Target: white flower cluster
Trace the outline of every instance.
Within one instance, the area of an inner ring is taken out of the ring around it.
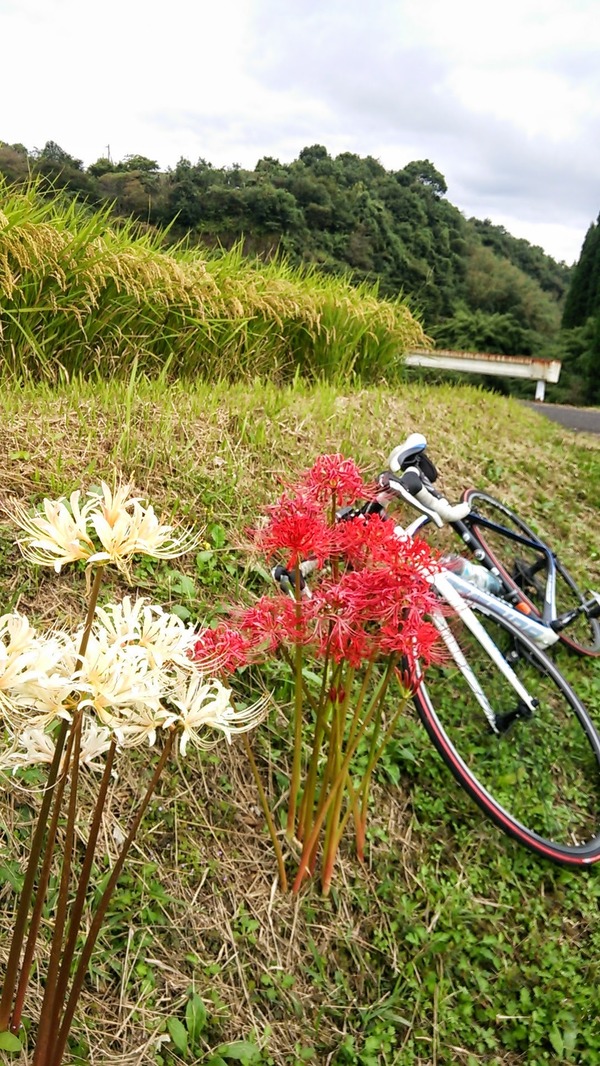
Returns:
[[[23,532],[18,542],[24,557],[35,564],[51,566],[58,572],[68,563],[80,560],[91,566],[112,563],[127,574],[127,561],[135,552],[158,558],[174,558],[197,546],[200,536],[187,533],[178,536],[172,526],[161,523],[151,506],[144,506],[138,497],[130,495],[130,486],[120,486],[113,491],[103,481],[99,490],[87,492],[83,498],[79,490],[57,500],[44,499],[42,508],[32,515],[18,502],[8,508],[8,513]]]
[[[185,755],[188,745],[206,749],[216,743],[210,732],[215,730],[230,741],[232,734],[252,729],[265,714],[265,699],[246,709],[236,710],[231,703],[231,692],[218,680],[203,676],[189,654],[196,633],[177,616],[140,598],[132,602],[128,596],[122,602],[98,607],[83,656],[79,656],[82,632],[38,634],[23,615],[16,613],[0,616],[0,715],[9,738],[8,750],[0,760],[0,767],[7,769],[51,761],[54,753],[53,728],[59,718],[72,721],[75,715],[83,714],[80,762],[93,767],[114,739],[121,749],[147,744],[153,745],[160,729],[176,729],[181,754]]]

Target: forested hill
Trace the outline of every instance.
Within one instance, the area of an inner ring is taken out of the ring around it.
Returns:
[[[345,152],[333,158],[322,145],[306,146],[295,161],[285,165],[270,157],[261,158],[252,171],[238,167],[216,168],[203,159],[195,163],[182,159],[174,168],[161,173],[155,161],[132,154],[119,163],[103,157],[87,168],[52,141],[39,151],[0,142],[0,171],[11,181],[23,181],[33,174],[94,204],[112,202],[115,212],[169,231],[168,240],[188,239],[199,244],[230,246],[241,239],[246,252],[263,256],[284,253],[293,264],[313,264],[328,272],[343,272],[358,280],[378,281],[382,297],[403,293],[422,320],[426,330],[440,345],[510,354],[554,355],[571,268],[487,220],[467,219],[448,199],[445,179],[430,161],[416,161],[397,171],[388,171],[375,159]]]

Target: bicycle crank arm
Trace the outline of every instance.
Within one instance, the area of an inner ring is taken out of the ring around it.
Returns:
[[[583,615],[590,619],[600,618],[600,593],[591,593],[591,599],[577,607],[560,615],[550,623],[550,627],[558,633],[567,627],[580,616]]]
[[[501,734],[505,733],[517,719],[531,719],[533,715],[533,710],[520,700],[515,709],[503,714],[496,714],[495,721],[497,732]],[[539,705],[539,701],[534,699],[532,703],[533,709]]]

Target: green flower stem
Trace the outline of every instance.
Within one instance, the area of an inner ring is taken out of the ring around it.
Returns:
[[[138,829],[165,765],[171,753],[177,731],[172,731],[168,737],[148,787],[130,827],[129,832],[123,844],[99,903],[81,952],[80,959],[74,977],[61,1024],[54,1047],[40,1063],[40,1066],[60,1066],[74,1014],[82,989],[90,959],[109,904],[129,851],[134,840]]]
[[[356,707],[351,726],[348,738],[348,744],[352,743],[354,736],[354,732],[360,719],[360,714],[373,673],[374,667],[374,658],[372,657],[369,661],[363,677],[363,679],[356,703]]]
[[[334,762],[336,773],[334,788],[336,792],[336,798],[330,809],[326,822],[322,876],[322,888],[324,895],[328,894],[340,840],[339,828],[344,797],[349,771],[349,766],[343,774],[341,769],[346,720],[354,677],[354,669],[348,669],[346,680],[346,690],[344,699],[337,709],[337,738],[334,756]]]
[[[336,793],[333,784],[328,796],[321,805],[314,822],[310,837],[305,842],[296,876],[292,890],[294,894],[298,892],[305,878],[310,872],[310,857],[313,852],[326,815],[335,798]],[[339,777],[345,777],[356,750],[374,714],[380,693],[386,690],[393,667],[388,663],[388,668],[379,682],[365,714],[359,725],[353,730],[353,741],[347,748],[346,754],[339,773]],[[360,712],[355,711],[353,724]]]
[[[295,682],[294,731],[294,742],[289,804],[286,830],[288,838],[294,838],[296,827],[296,814],[301,775],[302,717],[303,702],[302,698],[303,688],[302,668],[303,662],[303,647],[301,641],[297,639],[294,664]],[[300,583],[301,578],[299,565],[297,565],[295,578],[296,618],[298,630],[300,630],[302,619],[301,588]]]
[[[247,733],[243,733],[243,742],[257,788],[260,803],[267,825],[270,837],[275,851],[279,874],[280,888],[286,893],[288,885],[283,855],[272,816],[259,772]]]
[[[83,861],[78,880],[76,896],[72,906],[66,940],[56,984],[51,1031],[56,1031],[63,1005],[82,915],[100,828],[117,747],[116,739],[113,738],[107,754],[103,773],[94,810]]]
[[[373,770],[377,764],[394,729],[401,713],[405,710],[408,697],[406,696],[404,700],[399,706],[385,730],[378,746],[371,752],[366,772],[363,776],[360,793],[357,797],[357,804],[354,809],[359,812],[360,820],[360,833],[362,837],[362,852],[359,857],[364,859],[364,839],[366,822],[368,798]],[[357,851],[358,849],[358,836],[357,838]]]
[[[79,711],[72,724],[70,736],[71,750],[67,755],[64,777],[67,778],[71,766],[70,788],[64,850],[59,888],[54,919],[54,928],[51,944],[50,957],[46,973],[44,995],[40,1012],[35,1052],[33,1059],[33,1066],[37,1066],[44,1061],[52,1030],[57,977],[60,963],[67,912],[69,887],[75,839],[75,820],[77,808],[77,797],[79,777],[79,761],[82,720],[82,712]]]
[[[305,839],[310,833],[312,824],[319,762],[323,740],[326,730],[328,715],[332,708],[332,703],[328,697],[329,653],[327,652],[323,666],[322,684],[316,717],[313,745],[300,816],[301,828],[301,839]],[[331,686],[335,686],[339,678],[340,666],[335,666],[331,673]]]

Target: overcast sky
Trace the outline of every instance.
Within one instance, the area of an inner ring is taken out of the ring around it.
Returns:
[[[468,217],[488,218],[566,262],[577,260],[587,228],[600,212],[600,0],[430,0],[170,0],[159,5],[145,0],[0,0],[0,140],[23,143],[30,150],[52,140],[88,165],[109,152],[116,162],[128,154],[145,154],[165,169],[184,157],[196,162],[201,156],[215,166],[253,167],[264,154],[290,163],[304,146],[323,143],[332,155],[345,151],[377,157],[386,169],[397,169],[416,159],[429,159],[447,179],[449,200]]]

